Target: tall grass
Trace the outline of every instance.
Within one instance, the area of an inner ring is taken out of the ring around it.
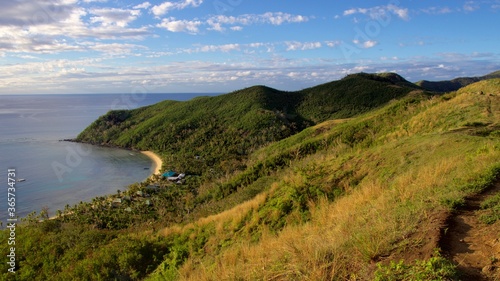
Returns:
[[[357,144],[339,149],[334,146],[325,146],[323,151],[293,161],[283,181],[274,184],[272,190],[263,194],[244,209],[235,208],[221,216],[212,218],[218,226],[211,241],[218,245],[232,232],[232,243],[226,247],[221,248],[217,255],[204,254],[194,255],[179,269],[179,278],[185,280],[327,280],[370,279],[377,268],[376,263],[382,258],[398,252],[418,249],[422,244],[422,234],[441,225],[435,219],[439,213],[449,212],[454,204],[473,192],[477,192],[493,179],[490,174],[497,169],[500,156],[500,142],[497,137],[477,136],[468,131],[458,130],[470,122],[476,121],[499,124],[494,115],[484,115],[484,105],[498,106],[499,98],[495,96],[479,97],[474,93],[464,92],[450,99],[436,99],[420,102],[397,112],[388,119],[387,112],[391,107],[346,122],[347,127],[361,120],[373,120],[368,126],[380,126],[381,130],[374,133],[375,142]],[[269,209],[269,205],[278,196],[283,196],[285,190],[302,190],[311,186],[327,191],[340,190],[343,195],[330,198],[326,195],[317,197],[307,204],[308,211],[306,220],[296,218],[301,214],[294,211],[276,219],[285,221],[284,226],[277,232],[263,221],[255,220],[262,211]],[[404,117],[392,127],[385,121],[389,119],[395,120],[399,117]],[[233,232],[222,225],[232,225]],[[251,239],[256,232],[260,233],[257,239]],[[331,134],[331,129],[321,134]]]
[[[394,176],[392,184],[378,180],[376,174],[366,178],[345,196],[333,202],[321,200],[311,207],[311,220],[304,225],[286,227],[277,235],[263,235],[258,244],[241,241],[220,255],[208,266],[203,260],[184,264],[180,272],[182,279],[193,280],[298,280],[322,280],[354,278],[367,279],[373,272],[375,262],[382,256],[386,256],[395,251],[418,247],[421,241],[412,239],[414,232],[426,231],[427,225],[439,226],[432,220],[437,212],[446,212],[448,207],[442,204],[446,199],[463,197],[469,193],[464,188],[469,182],[481,177],[485,171],[492,168],[500,156],[499,152],[495,151],[463,161],[456,151],[467,154],[471,153],[469,147],[452,146],[441,152],[443,156],[436,159],[428,154],[422,163],[400,174]],[[373,162],[358,168],[365,169],[373,169]]]

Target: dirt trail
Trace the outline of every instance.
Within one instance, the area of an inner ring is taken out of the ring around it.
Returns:
[[[500,192],[500,181],[497,181],[495,185],[484,192],[466,199],[466,205],[449,218],[447,222],[447,228],[443,230],[443,234],[440,241],[440,245],[444,255],[452,260],[458,265],[458,269],[463,273],[462,280],[491,280],[500,281],[500,222],[490,225],[480,222],[479,218],[482,212],[480,208],[481,203],[487,198],[492,195]]]

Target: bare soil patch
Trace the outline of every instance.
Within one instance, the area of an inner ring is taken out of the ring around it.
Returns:
[[[446,225],[443,229],[440,244],[444,256],[455,262],[462,274],[462,280],[500,280],[500,222],[490,225],[481,222],[479,218],[483,212],[481,209],[481,203],[489,197],[500,192],[500,180],[496,184],[484,192],[467,198],[465,206],[450,216],[447,221]]]

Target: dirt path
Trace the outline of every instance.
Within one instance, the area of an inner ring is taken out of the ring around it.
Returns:
[[[500,180],[495,185],[483,193],[467,198],[466,205],[448,219],[447,226],[440,241],[440,245],[444,255],[452,260],[458,265],[458,269],[463,273],[462,280],[491,280],[500,281],[500,222],[490,225],[485,224],[478,220],[482,212],[480,208],[481,203],[487,198],[492,195],[500,192]]]

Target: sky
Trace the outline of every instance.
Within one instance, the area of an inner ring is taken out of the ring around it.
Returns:
[[[348,1],[328,0],[155,0],[143,1],[121,0],[0,0],[2,8],[0,20],[0,94],[121,93],[223,93],[255,85],[265,85],[282,90],[298,90],[342,78],[349,74],[361,72],[397,72],[408,80],[414,82],[424,79],[435,81],[467,76],[480,76],[500,69],[500,0],[465,1],[457,0],[354,0]]]

